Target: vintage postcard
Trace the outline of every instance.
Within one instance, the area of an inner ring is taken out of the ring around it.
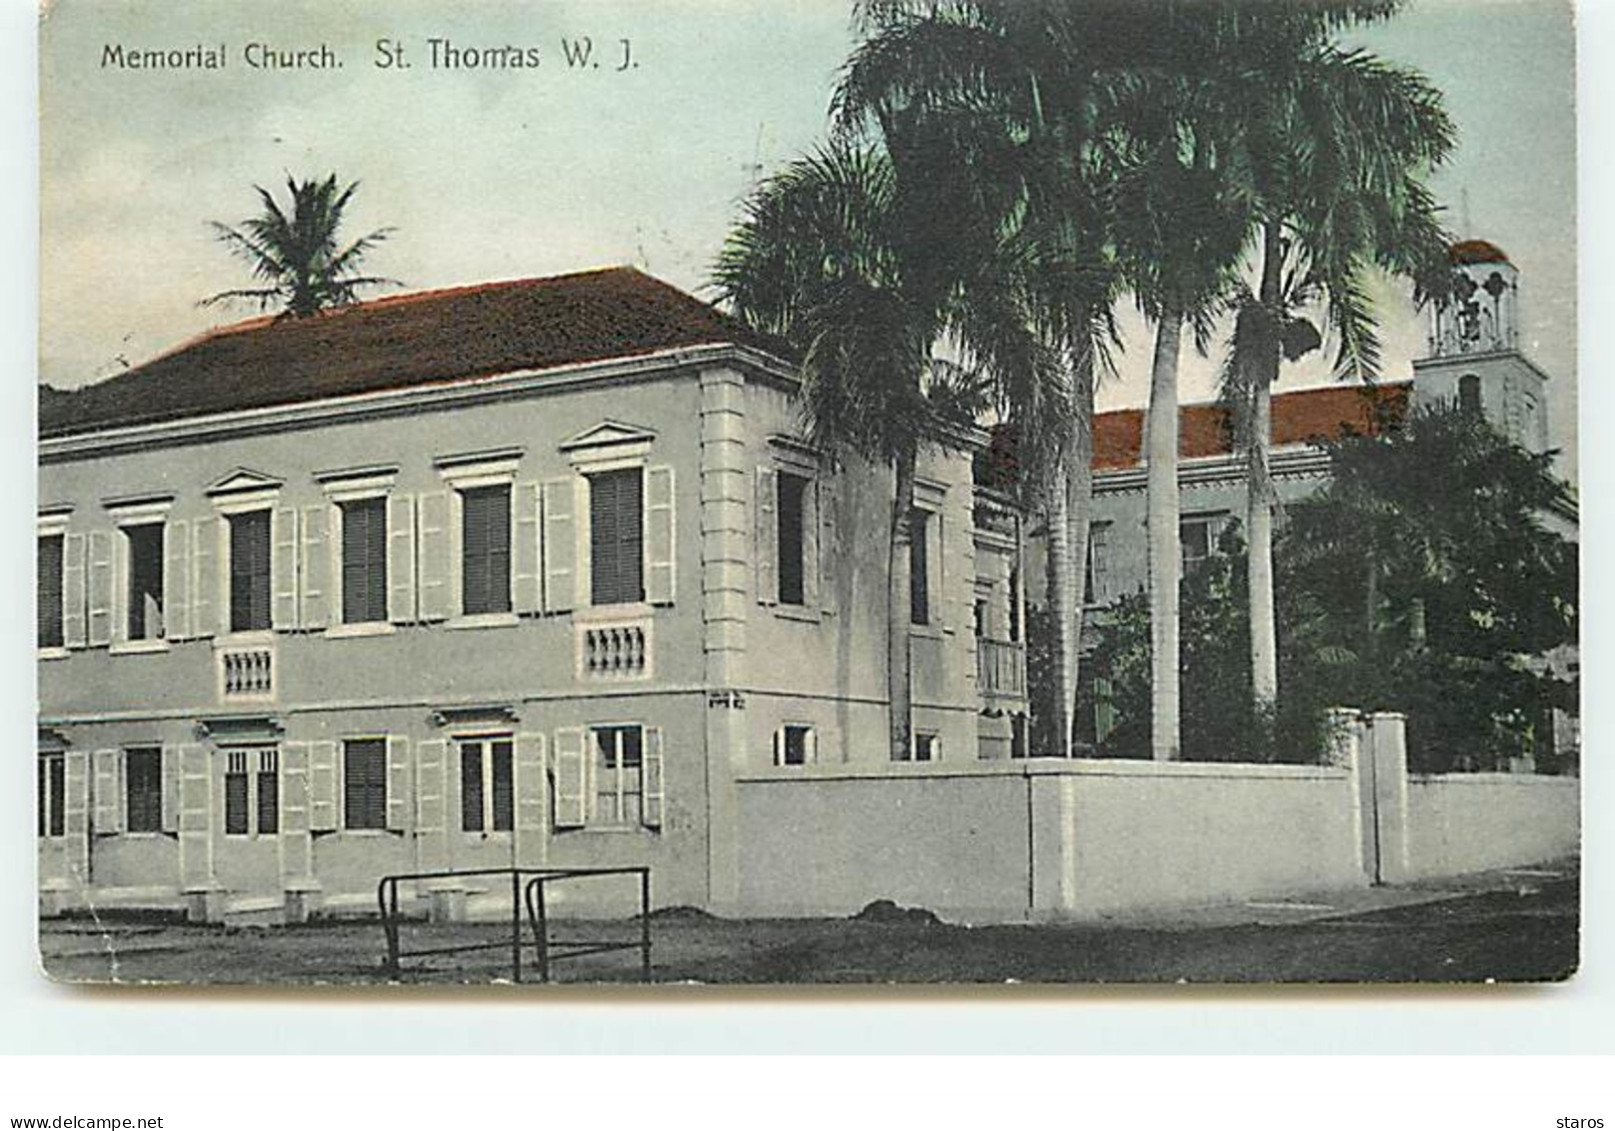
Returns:
[[[40,962],[54,980],[225,984],[1414,982],[1559,981],[1578,968],[1580,846],[1573,9],[1561,0],[960,0],[525,0],[283,3],[54,0],[40,12],[42,214],[37,496],[37,835]]]

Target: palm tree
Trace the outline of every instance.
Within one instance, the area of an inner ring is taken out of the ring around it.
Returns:
[[[1119,282],[1108,244],[1106,169],[1096,142],[1117,47],[1135,41],[1104,29],[1126,12],[989,0],[943,5],[867,1],[859,6],[865,39],[850,61],[837,94],[837,115],[844,134],[876,127],[899,164],[932,144],[952,147],[951,178],[973,182],[976,203],[1014,247],[1017,302],[1000,304],[998,279],[969,295],[973,341],[1003,333],[994,320],[1024,319],[1028,325],[1007,328],[1012,336],[1029,331],[1065,364],[1040,375],[1005,364],[998,365],[1000,408],[1015,428],[1021,466],[1035,506],[1046,515],[1047,601],[1055,631],[1050,677],[1056,689],[1053,725],[1059,756],[1072,752],[1092,478],[1092,417],[1096,376],[1108,367],[1108,347],[1116,337],[1110,313]]]
[[[790,342],[800,352],[804,391],[801,405],[810,439],[827,454],[856,456],[892,470],[894,489],[888,544],[888,646],[889,740],[893,760],[906,759],[910,749],[910,554],[918,454],[929,445],[961,445],[981,403],[974,369],[937,353],[959,321],[961,278],[980,275],[992,257],[968,237],[946,176],[900,178],[889,156],[875,148],[831,145],[797,161],[757,189],[721,254],[713,275],[720,296],[744,322]],[[1015,347],[1007,337],[990,347],[1003,353]]]
[[[1379,349],[1362,279],[1375,266],[1412,277],[1425,290],[1445,273],[1446,239],[1422,179],[1452,148],[1454,132],[1437,92],[1415,73],[1388,66],[1368,54],[1321,42],[1253,73],[1240,102],[1245,106],[1245,183],[1259,227],[1259,286],[1254,294],[1243,287],[1235,299],[1235,333],[1223,375],[1223,396],[1234,408],[1236,446],[1247,456],[1247,530],[1253,702],[1259,717],[1272,717],[1279,689],[1272,556],[1275,497],[1268,471],[1271,390],[1283,360],[1293,361],[1321,345],[1322,333],[1303,317],[1307,308],[1322,300],[1339,345],[1337,375],[1370,383],[1377,375]]]
[[[358,274],[364,257],[391,234],[392,228],[380,228],[343,246],[339,243],[339,229],[359,182],[340,186],[334,173],[323,180],[286,178],[291,207],[283,208],[266,188],[255,186],[263,211],[233,227],[215,221],[210,224],[218,239],[250,266],[253,277],[265,285],[221,291],[201,301],[203,307],[231,301],[251,301],[263,310],[278,305],[284,317],[303,318],[325,309],[354,302],[359,288],[397,284],[395,280]]]

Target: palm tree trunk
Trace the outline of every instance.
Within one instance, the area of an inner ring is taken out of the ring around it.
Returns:
[[[1055,738],[1055,750],[1037,752],[1070,758],[1073,727],[1072,709],[1075,672],[1075,641],[1073,629],[1079,605],[1073,590],[1073,546],[1068,511],[1068,482],[1070,475],[1071,453],[1063,451],[1057,468],[1047,484],[1045,506],[1047,521],[1046,559],[1046,596],[1054,638],[1051,659],[1053,717],[1050,721]]]
[[[1180,758],[1180,674],[1179,584],[1181,569],[1178,482],[1179,420],[1176,383],[1183,317],[1181,311],[1169,305],[1162,310],[1157,328],[1147,419],[1147,514],[1149,597],[1151,623],[1152,755],[1156,761],[1174,761]]]
[[[889,740],[891,761],[905,761],[910,757],[911,737],[911,561],[912,517],[916,469],[916,454],[908,450],[895,461],[894,502],[889,540],[888,581],[888,660]]]
[[[1278,376],[1281,346],[1277,326],[1268,318],[1263,319],[1264,334],[1253,388],[1249,437],[1246,529],[1248,542],[1247,569],[1253,696],[1257,717],[1270,716],[1276,706],[1278,685],[1275,598],[1273,571],[1273,516],[1274,500],[1268,457],[1271,440],[1271,389]],[[1282,265],[1281,234],[1277,223],[1269,223],[1264,232],[1264,253],[1259,298],[1268,314],[1277,313]]]
[[[1071,449],[1067,460],[1065,482],[1072,569],[1073,614],[1072,618],[1068,700],[1073,727],[1072,742],[1077,742],[1074,729],[1079,713],[1082,636],[1089,563],[1088,549],[1092,516],[1093,456],[1092,424],[1094,414],[1095,376],[1093,351],[1085,344],[1073,360],[1073,399],[1074,419]]]

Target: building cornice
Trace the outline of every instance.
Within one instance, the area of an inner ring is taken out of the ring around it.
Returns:
[[[639,356],[523,370],[443,384],[395,389],[44,438],[39,443],[39,463],[46,464],[160,448],[201,441],[302,429],[318,425],[355,422],[454,407],[464,407],[538,395],[553,395],[580,388],[660,379],[680,370],[736,363],[753,376],[794,387],[798,378],[785,362],[759,350],[729,342],[659,351]]]
[[[1546,382],[1551,380],[1550,375],[1518,350],[1492,350],[1480,352],[1429,357],[1413,360],[1412,365],[1415,372],[1433,369],[1459,369],[1482,363],[1501,361],[1510,361],[1518,363]]]
[[[1217,485],[1243,481],[1247,473],[1246,460],[1239,454],[1181,460],[1179,467],[1179,484],[1184,487]],[[1298,445],[1273,450],[1269,456],[1269,472],[1276,478],[1326,477],[1330,469],[1329,456],[1324,450],[1312,445]],[[1101,494],[1145,490],[1147,481],[1147,467],[1142,466],[1099,471],[1094,476],[1094,493]]]

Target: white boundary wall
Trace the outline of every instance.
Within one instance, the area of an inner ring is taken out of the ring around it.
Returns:
[[[1488,773],[1484,774],[1412,775],[1408,779],[1410,867],[1414,875],[1422,877],[1444,876],[1544,861],[1578,852],[1580,841],[1580,782],[1577,778]]]

